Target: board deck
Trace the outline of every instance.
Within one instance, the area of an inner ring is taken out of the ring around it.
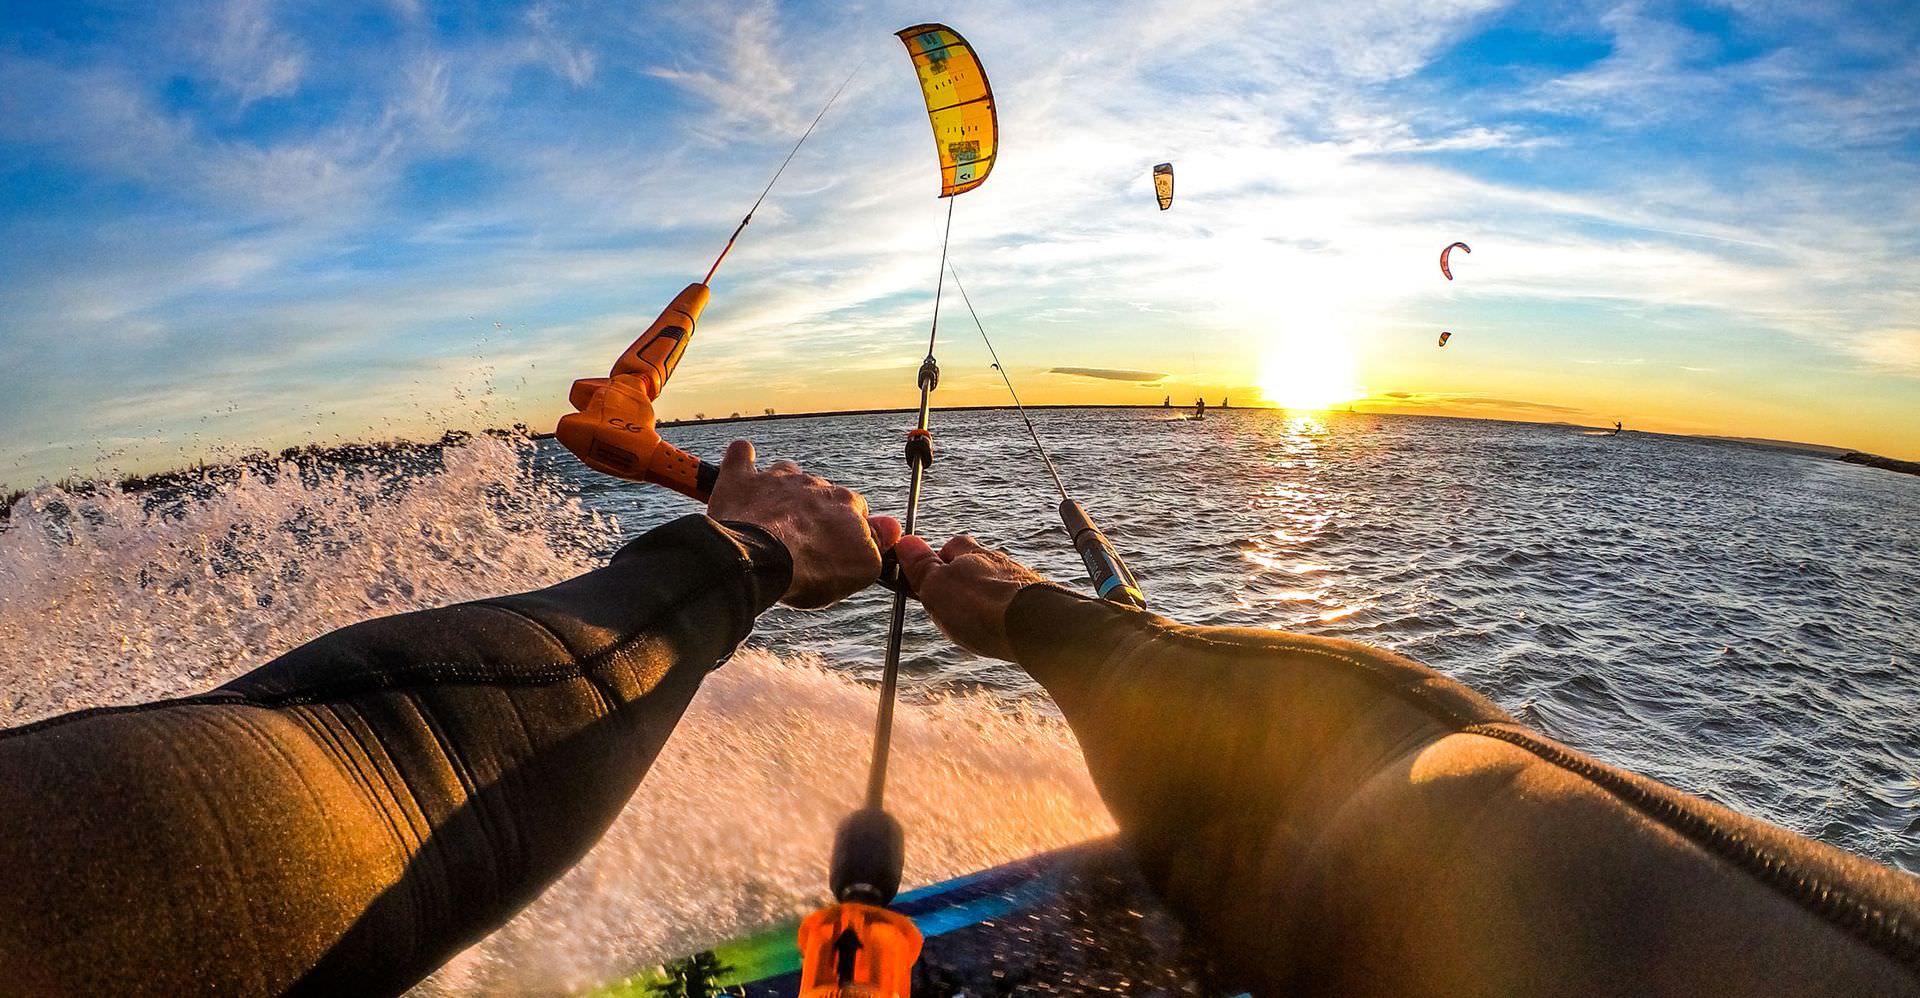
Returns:
[[[926,940],[914,977],[914,998],[969,998],[1011,994],[1212,996],[1223,993],[1206,984],[1203,965],[1187,948],[1177,923],[1152,897],[1127,855],[1109,838],[1026,858],[902,894],[892,907],[914,919]],[[722,993],[750,998],[797,998],[799,958],[795,943],[797,918],[715,946],[706,953],[730,970],[714,978]],[[660,968],[651,968],[593,993],[594,998],[657,998],[667,978]]]

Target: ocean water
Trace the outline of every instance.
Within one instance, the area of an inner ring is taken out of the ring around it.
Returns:
[[[1412,657],[1472,686],[1544,733],[1618,764],[1876,860],[1920,872],[1920,479],[1795,452],[1630,432],[1618,437],[1569,426],[1360,414],[1214,410],[1202,421],[1150,409],[1047,411],[1039,422],[1065,480],[1122,549],[1157,611],[1186,623],[1270,627],[1370,642]],[[966,530],[1065,581],[1085,578],[1056,521],[1045,475],[1012,412],[956,414],[936,421],[940,452],[923,500],[922,533],[936,540]],[[714,454],[738,431],[760,438],[763,451],[860,485],[880,512],[898,508],[904,496],[895,448],[902,416],[686,428],[670,432],[683,447]],[[771,613],[757,639],[776,651],[815,649],[841,667],[876,676],[887,601],[874,591],[825,614]],[[957,652],[918,619],[904,664],[911,691],[978,687],[1012,699],[1039,696],[1018,670]],[[617,489],[590,496],[591,505],[639,525],[679,509],[657,493]]]
[[[1920,480],[1803,454],[1651,435],[1454,419],[1237,410],[1188,421],[1179,410],[1052,410],[1038,416],[1063,476],[1128,557],[1157,611],[1189,623],[1284,628],[1381,644],[1470,684],[1541,731],[1602,758],[1879,861],[1920,872]],[[205,689],[321,632],[362,618],[547,584],[588,568],[629,535],[692,510],[683,498],[587,474],[555,445],[478,440],[412,470],[293,466],[168,498],[35,491],[15,507],[0,542],[0,726],[74,709]],[[858,800],[888,601],[875,590],[822,613],[769,612],[744,654],[714,675],[632,804],[593,853],[527,911],[423,984],[421,993],[567,993],[806,908],[819,901],[831,824]],[[1018,669],[955,651],[916,613],[908,631],[891,803],[909,829],[909,882],[922,884],[1111,830],[1066,726]],[[935,541],[965,530],[1072,584],[1082,573],[1057,523],[1046,477],[1012,412],[936,414],[938,458],[925,492],[921,531]],[[908,416],[882,415],[668,428],[670,440],[712,457],[737,433],[756,439],[764,461],[785,457],[866,492],[877,512],[898,511],[904,492],[900,446]]]

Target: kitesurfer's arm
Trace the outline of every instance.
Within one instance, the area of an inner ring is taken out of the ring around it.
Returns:
[[[1192,627],[1072,593],[962,536],[937,554],[911,536],[895,548],[928,613],[962,646],[1019,663],[1050,692],[1076,733],[1096,783],[1148,877],[1234,984],[1261,994],[1418,995],[1920,995],[1920,881],[1600,762],[1528,730],[1470,689],[1399,656],[1360,644],[1271,631]]]
[[[706,516],[685,516],[634,539],[603,568],[544,590],[365,622],[321,637],[212,692],[174,701],[83,711],[0,733],[0,994],[398,994],[517,911],[585,853],[625,804],[708,671],[726,660],[772,602],[823,606],[872,582],[899,527],[888,518],[867,519],[864,499],[783,463],[756,473],[750,445],[734,445]]]

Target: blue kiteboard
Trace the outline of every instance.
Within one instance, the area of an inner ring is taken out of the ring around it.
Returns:
[[[912,918],[926,940],[914,976],[914,998],[950,998],[1015,994],[1208,996],[1221,993],[1205,984],[1203,966],[1185,944],[1177,923],[1151,895],[1127,855],[1109,838],[1037,855],[901,894],[891,908]],[[710,982],[708,993],[758,998],[798,998],[799,954],[795,942],[799,919],[770,926],[661,967],[650,968],[590,993],[595,998],[656,998],[677,993],[668,983],[671,968],[702,968],[692,976]]]

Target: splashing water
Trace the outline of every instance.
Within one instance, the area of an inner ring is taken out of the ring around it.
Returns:
[[[1913,479],[1803,455],[1637,434],[1599,438],[1568,428],[1353,414],[1310,419],[1236,410],[1196,424],[1146,412],[1083,411],[1050,414],[1060,468],[1124,548],[1160,611],[1188,623],[1275,627],[1361,640],[1406,653],[1472,685],[1549,735],[1675,785],[1901,869],[1920,870],[1915,647],[1920,647],[1920,490]],[[0,541],[0,724],[207,688],[326,630],[372,616],[546,585],[591,567],[626,533],[686,512],[683,499],[585,473],[556,446],[482,440],[394,470],[288,465],[164,498],[37,490],[14,508]],[[441,969],[422,993],[557,993],[600,982],[792,913],[819,899],[832,823],[857,801],[874,700],[848,675],[875,676],[888,600],[872,591],[821,614],[774,610],[760,619],[750,651],[711,676],[634,801],[594,852],[518,919]],[[908,879],[917,885],[1110,830],[1066,729],[1019,669],[965,655],[911,616],[890,805],[908,827]],[[1023,460],[1025,431],[1011,413],[953,413],[922,517],[936,538],[965,528],[1067,582],[1081,574]],[[866,492],[877,510],[901,507],[901,475],[892,415],[756,423],[751,432],[768,460],[782,456]],[[738,426],[673,427],[676,444],[711,457]]]
[[[826,903],[825,874],[834,826],[861,800],[874,708],[874,692],[814,663],[748,650],[711,676],[633,800],[593,852],[515,920],[440,970],[418,990],[425,995],[563,993],[608,980]],[[930,883],[1112,831],[1064,722],[1026,711],[1006,711],[981,693],[900,706],[887,807],[906,826],[908,886]]]
[[[546,585],[584,570],[615,525],[585,510],[557,486],[535,481],[525,468],[528,444],[482,438],[444,451],[433,473],[284,463],[265,473],[245,470],[229,481],[206,480],[170,496],[135,496],[111,487],[79,494],[44,486],[18,500],[0,537],[0,723],[10,726],[75,709],[187,694],[215,685],[322,633],[363,619]]]
[[[589,569],[621,538],[614,519],[588,511],[562,482],[534,471],[531,444],[483,437],[443,451],[433,465],[376,469],[288,463],[160,496],[40,487],[15,504],[0,539],[0,727],[74,710],[182,695],[209,689],[319,634],[367,618],[546,586]],[[531,907],[419,986],[421,994],[566,994],[796,913],[822,900],[832,826],[860,800],[874,705],[872,690],[818,660],[749,650],[711,676],[630,805],[595,849]],[[1071,735],[1060,720],[978,694],[935,697],[900,709],[889,804],[908,830],[908,884],[927,883],[1112,831]]]

